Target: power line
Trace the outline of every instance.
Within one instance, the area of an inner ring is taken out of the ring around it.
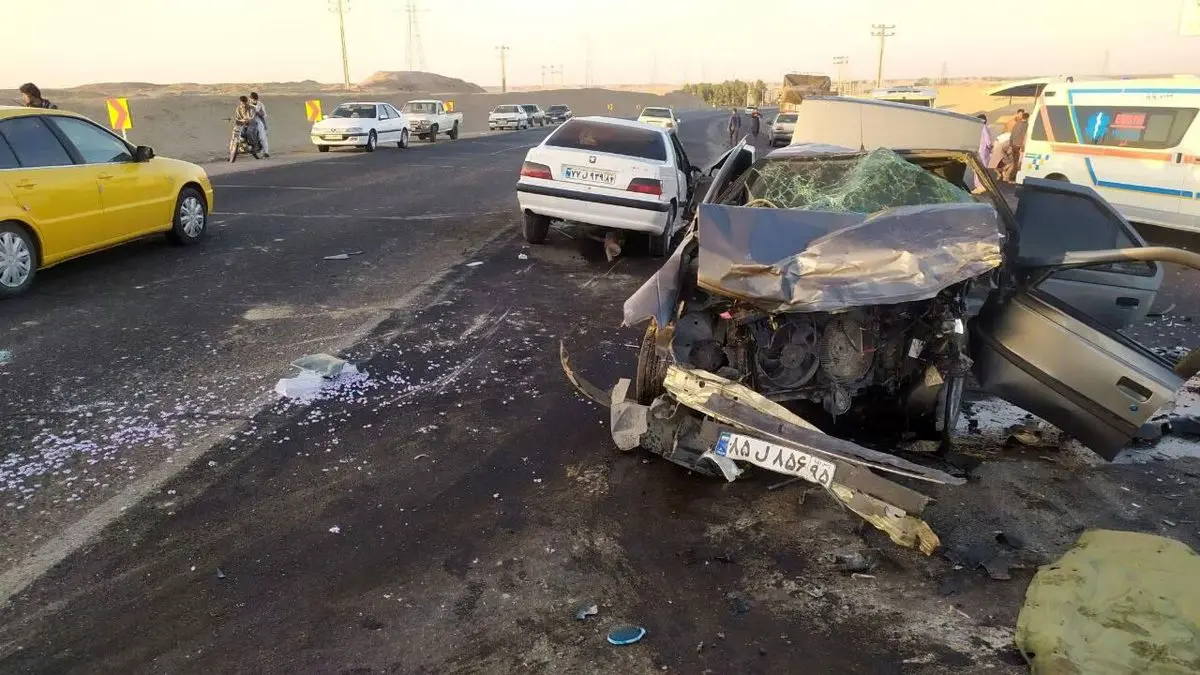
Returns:
[[[407,69],[411,71],[418,70],[424,71],[426,69],[423,48],[421,40],[419,21],[419,13],[426,11],[419,8],[417,0],[408,0],[406,7],[408,34],[406,53]]]
[[[340,39],[344,79],[344,85],[347,90],[351,88],[345,31],[344,16],[345,12],[349,11],[349,0],[329,0],[330,5],[329,10],[337,13]]]
[[[506,52],[512,48],[506,45],[502,45],[495,48],[499,51],[500,56],[500,60],[502,80],[502,93],[507,93],[506,64]]]
[[[872,24],[872,31],[871,36],[879,38],[878,61],[877,81],[875,86],[882,87],[883,79],[883,67],[885,39],[895,35],[894,31],[895,25],[877,24]]]

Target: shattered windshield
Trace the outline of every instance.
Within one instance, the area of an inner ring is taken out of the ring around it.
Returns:
[[[847,155],[771,158],[750,169],[743,178],[747,206],[870,214],[889,208],[903,206],[954,203],[969,203],[975,201],[967,191],[907,160],[893,151],[886,149],[877,149],[870,152]]]
[[[413,114],[436,114],[437,110],[436,102],[407,102],[402,109],[403,112]]]

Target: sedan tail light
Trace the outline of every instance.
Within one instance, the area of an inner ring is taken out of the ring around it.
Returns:
[[[630,182],[627,191],[658,196],[662,196],[662,184],[660,180],[645,178],[635,178]]]
[[[543,164],[525,161],[522,166],[520,176],[549,180],[553,180],[553,176],[549,167]]]

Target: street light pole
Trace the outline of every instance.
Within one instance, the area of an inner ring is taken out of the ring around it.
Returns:
[[[894,31],[895,25],[877,24],[872,24],[872,31],[871,36],[879,38],[878,61],[877,80],[876,87],[882,87],[883,77],[883,67],[885,39],[895,35]]]
[[[350,8],[349,4],[350,0],[329,0],[329,11],[337,13],[343,70],[344,82],[345,89],[350,89],[351,85],[350,79],[347,48],[345,32],[344,15]]]
[[[507,93],[506,64],[506,52],[511,48],[506,45],[502,45],[495,48],[500,52],[500,60],[502,79],[502,93]]]

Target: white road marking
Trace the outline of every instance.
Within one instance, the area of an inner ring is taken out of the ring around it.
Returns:
[[[238,212],[213,212],[213,215],[232,217],[253,217],[303,219],[363,220],[408,221],[425,221],[500,215],[507,214],[511,211],[487,211],[485,212],[460,213],[426,214],[403,216],[371,215],[367,214],[299,214]]]

